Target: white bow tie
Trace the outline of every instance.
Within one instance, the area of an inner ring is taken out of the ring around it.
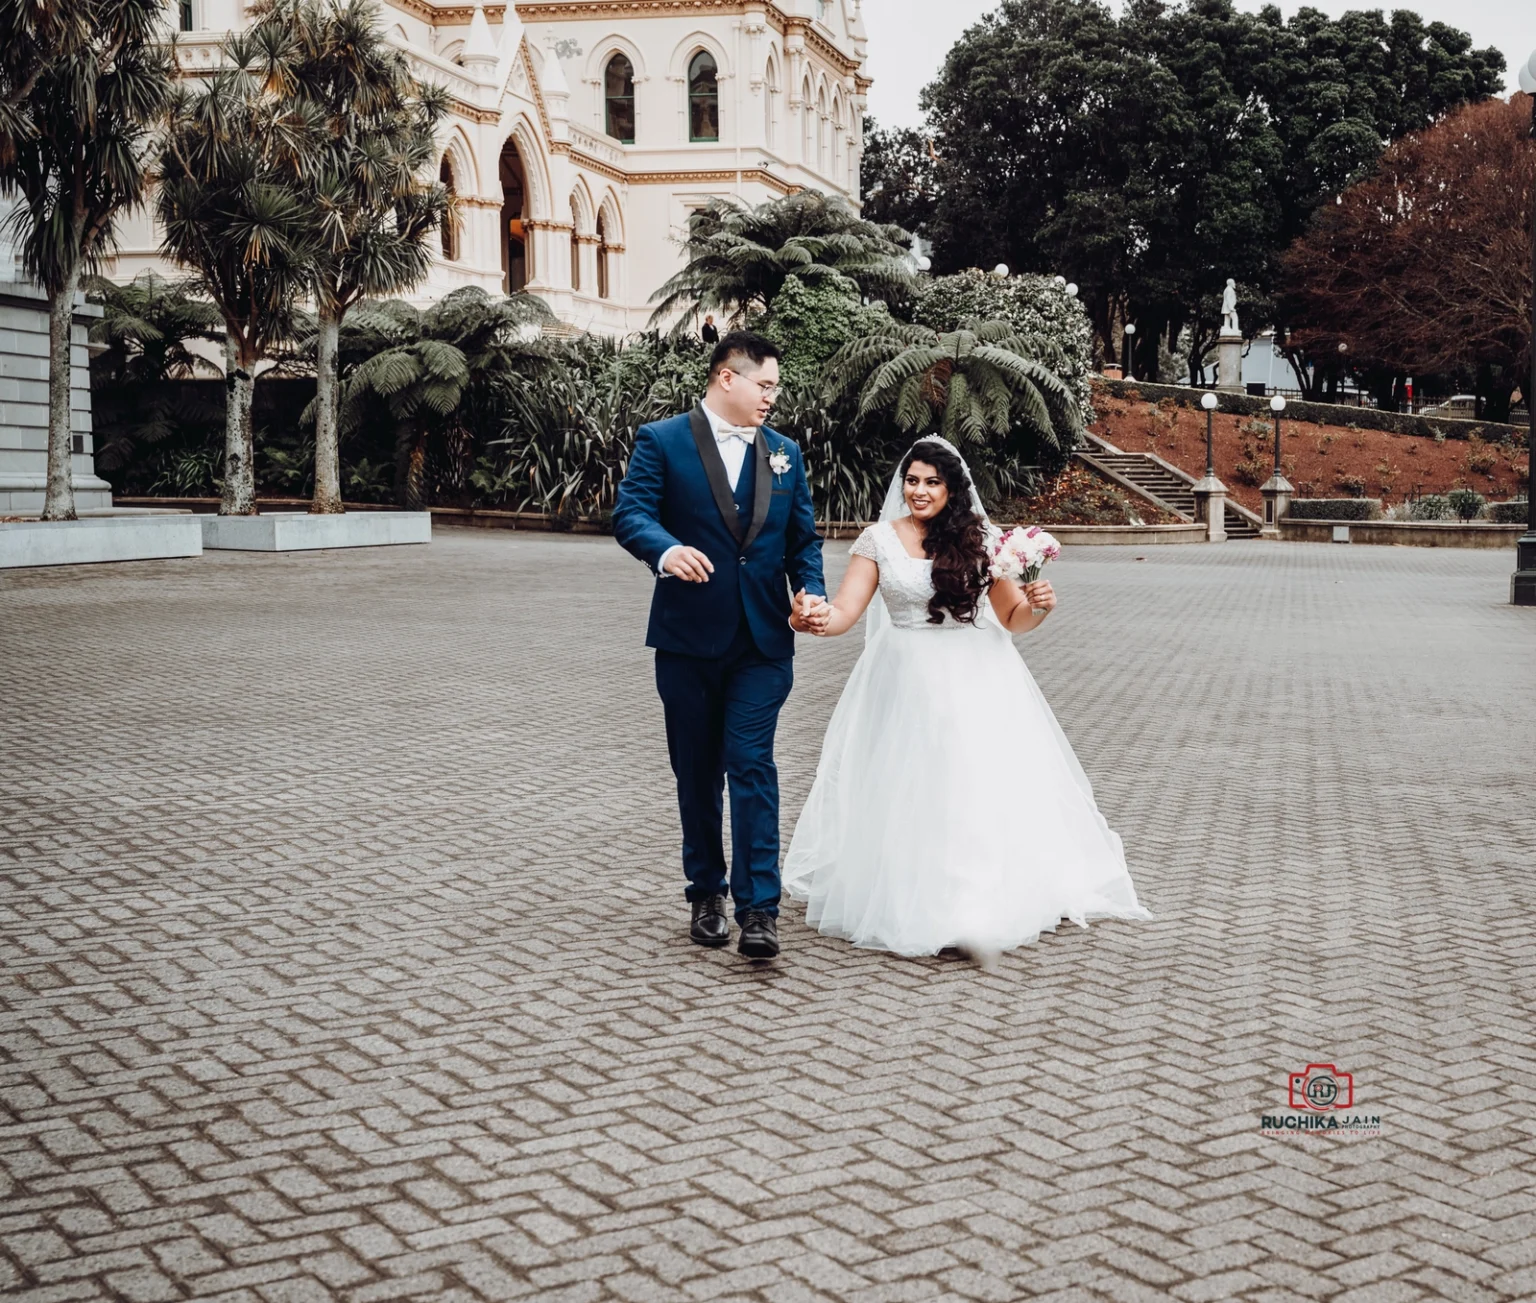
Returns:
[[[754,442],[757,434],[757,427],[744,427],[721,424],[716,432],[717,443],[725,444],[730,438],[738,438],[750,447]]]

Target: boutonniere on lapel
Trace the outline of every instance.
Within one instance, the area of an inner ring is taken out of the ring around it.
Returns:
[[[775,478],[776,485],[780,476],[788,473],[791,468],[791,461],[788,454],[781,445],[770,453],[768,460],[768,465]]]

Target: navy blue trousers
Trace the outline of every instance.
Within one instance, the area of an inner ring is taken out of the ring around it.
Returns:
[[[727,879],[723,847],[723,791],[729,785],[732,837],[729,889],[738,922],[747,911],[762,911],[777,917],[780,894],[778,778],[773,749],[778,717],[793,685],[793,659],[764,657],[744,625],[722,657],[699,658],[657,650],[656,682],[663,705],[670,759],[677,780],[687,898],[691,901],[726,893]]]

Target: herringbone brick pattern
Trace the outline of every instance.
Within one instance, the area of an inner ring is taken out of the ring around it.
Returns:
[[[1024,648],[1127,847],[1152,922],[1065,930],[983,972],[956,958],[904,961],[816,937],[787,909],[784,958],[766,970],[687,945],[661,722],[641,633],[650,580],[608,540],[442,532],[430,548],[202,559],[7,575],[0,595],[0,1295],[35,1300],[801,1300],[1503,1300],[1536,1297],[1536,940],[1535,613],[1505,606],[1510,555],[1270,544],[1070,551],[1053,572],[1064,607]],[[859,636],[805,646],[781,736],[787,829],[808,789],[823,724],[860,645]],[[1261,1137],[1259,1117],[1285,1108],[1287,1075],[1315,1060],[1354,1072],[1359,1110],[1382,1117],[1380,1138]]]

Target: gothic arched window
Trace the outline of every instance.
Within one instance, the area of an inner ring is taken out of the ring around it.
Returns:
[[[449,212],[444,214],[441,229],[441,247],[443,258],[454,262],[459,257],[457,231],[453,215]],[[443,157],[440,167],[440,181],[451,201],[456,192],[453,170],[448,156]]]
[[[692,59],[689,69],[689,106],[690,142],[714,142],[719,140],[719,99],[717,66],[714,57],[707,51],[700,51]]]
[[[824,176],[828,171],[828,140],[829,134],[827,100],[824,86],[819,93],[816,114],[817,167]]]
[[[608,256],[608,235],[606,222],[601,211],[597,218],[596,233],[598,238],[597,253],[597,292],[600,299],[608,299],[610,295]]]
[[[771,58],[767,64],[764,84],[765,144],[771,148],[776,144],[776,124],[777,96],[779,91],[777,69],[774,62]]]
[[[636,116],[633,66],[628,58],[621,53],[613,56],[608,63],[605,72],[605,129],[607,134],[626,144],[634,144],[636,139]]]
[[[834,178],[840,177],[842,170],[842,156],[845,133],[841,97],[834,94],[832,113],[831,144],[831,165],[828,175]]]

